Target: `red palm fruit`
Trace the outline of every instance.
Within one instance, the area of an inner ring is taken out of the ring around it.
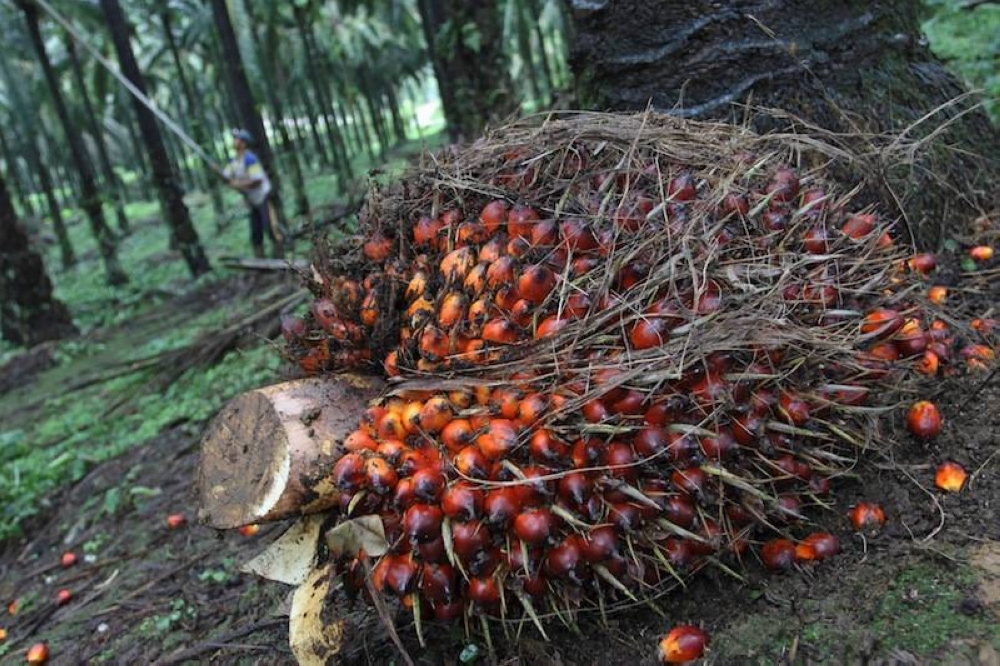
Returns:
[[[855,530],[861,532],[876,531],[884,525],[886,518],[884,512],[880,506],[876,504],[867,502],[861,502],[852,508],[848,514],[850,520]]]
[[[439,235],[443,227],[443,224],[440,219],[423,216],[417,222],[414,226],[413,233],[414,244],[419,247],[436,247]]]
[[[976,261],[983,262],[991,260],[994,255],[994,251],[993,247],[985,245],[981,245],[971,248],[968,253],[970,257]]]
[[[440,361],[449,355],[450,351],[450,340],[448,335],[443,331],[434,326],[428,326],[425,327],[421,335],[419,346],[422,357],[431,361]]]
[[[632,503],[624,502],[611,503],[608,508],[607,521],[623,532],[631,532],[640,528],[644,522],[643,513],[638,506]]]
[[[449,602],[456,597],[459,591],[457,575],[453,567],[447,564],[435,564],[425,563],[422,568],[419,589],[424,598],[432,602]]]
[[[413,489],[415,497],[421,501],[429,503],[437,503],[441,498],[445,481],[444,477],[436,467],[432,466],[428,466],[415,471],[412,476]]]
[[[490,419],[488,429],[477,437],[476,444],[479,449],[488,460],[494,461],[503,459],[518,446],[518,430],[516,424],[508,419]]]
[[[968,476],[964,468],[960,465],[952,461],[947,461],[942,463],[938,467],[935,474],[935,484],[938,488],[947,492],[957,493],[962,489]]]
[[[553,463],[566,459],[569,455],[570,451],[570,447],[564,442],[547,429],[541,428],[534,433],[529,442],[529,451],[531,458],[537,461],[547,463]]]
[[[622,267],[619,272],[617,282],[621,291],[628,291],[645,280],[648,274],[650,269],[649,265],[642,261],[634,260]]]
[[[816,532],[808,536],[795,546],[795,559],[802,561],[814,561],[826,559],[835,555],[839,552],[840,548],[839,539],[835,536],[829,533],[821,532]]]
[[[39,642],[32,645],[26,652],[26,661],[29,666],[41,666],[47,663],[49,658],[49,649],[47,643],[43,642]]]
[[[601,423],[610,419],[612,415],[610,411],[601,400],[594,399],[584,404],[582,411],[585,419],[591,423]]]
[[[794,425],[801,426],[807,423],[810,417],[810,409],[808,403],[801,398],[787,391],[782,391],[779,395],[779,400],[778,405],[780,414],[788,421]]]
[[[372,488],[378,495],[386,495],[393,492],[399,479],[398,475],[395,469],[383,458],[377,456],[368,459],[365,464],[365,473],[368,487]]]
[[[580,318],[586,315],[590,310],[592,306],[592,300],[586,292],[580,291],[573,291],[566,299],[562,315],[568,318]]]
[[[420,412],[423,407],[423,402],[417,400],[409,402],[404,408],[401,414],[402,423],[408,434],[412,435],[418,433],[420,429]]]
[[[868,356],[879,361],[890,363],[898,360],[900,356],[899,351],[895,344],[891,341],[885,341],[874,344],[868,352]]]
[[[416,502],[413,479],[409,477],[399,479],[396,485],[393,497],[393,505],[398,509],[402,511],[408,508]]]
[[[734,214],[740,216],[746,216],[750,210],[750,203],[746,196],[741,194],[729,193],[723,200],[721,207],[723,215],[730,215]]]
[[[468,565],[479,557],[490,545],[490,533],[486,526],[477,520],[472,520],[464,522],[455,522],[451,526],[453,549],[457,557],[463,564]]]
[[[507,220],[507,203],[502,200],[494,200],[485,206],[480,213],[479,220],[486,228],[489,233],[493,234],[502,229]]]
[[[756,441],[763,429],[763,421],[757,416],[751,413],[742,415],[736,418],[733,423],[733,434],[738,443],[743,446],[752,446]]]
[[[491,577],[486,578],[478,577],[469,579],[467,593],[469,600],[481,606],[489,608],[499,603],[500,597],[500,593],[498,585],[495,579]]]
[[[470,324],[477,330],[491,318],[498,311],[493,303],[487,298],[480,298],[472,303],[469,307],[466,320]]]
[[[637,416],[643,414],[645,410],[644,406],[646,401],[647,396],[645,392],[637,389],[628,389],[622,397],[615,401],[611,406],[611,411],[616,414],[621,414],[629,416]]]
[[[825,254],[827,250],[828,235],[825,227],[821,226],[814,226],[806,231],[803,237],[803,246],[806,252],[810,254]]]
[[[657,427],[644,427],[635,436],[633,440],[632,445],[637,455],[641,458],[650,458],[658,455],[666,451],[670,441],[670,434],[665,428]]]
[[[514,387],[508,386],[506,387],[499,387],[492,392],[490,400],[490,406],[493,413],[509,420],[515,420],[520,410],[521,402],[524,396],[523,392]]]
[[[348,453],[342,457],[334,466],[331,476],[333,484],[340,490],[344,492],[355,492],[363,487],[365,480],[365,466],[364,459],[358,453]]]
[[[603,450],[603,444],[598,440],[591,438],[581,438],[574,443],[571,453],[574,465],[578,469],[595,466],[602,454]]]
[[[803,300],[808,303],[825,307],[829,307],[835,305],[838,299],[838,291],[834,286],[827,284],[811,284],[804,285],[802,294]]]
[[[711,437],[702,437],[698,440],[702,453],[708,458],[715,460],[720,460],[727,459],[736,453],[739,447],[730,429],[723,427],[719,427],[715,435]]]
[[[693,200],[696,196],[697,192],[693,179],[689,174],[683,173],[670,180],[667,187],[667,200],[674,202],[685,202]]]
[[[391,439],[380,441],[377,445],[376,452],[382,457],[394,465],[398,465],[403,453],[410,449],[401,440]]]
[[[778,571],[790,569],[795,560],[795,546],[790,540],[782,538],[777,538],[765,542],[761,548],[761,559],[764,565],[769,569]]]
[[[876,221],[875,215],[869,214],[852,215],[842,227],[842,232],[849,237],[855,240],[859,240],[871,233],[874,229]]]
[[[863,320],[861,326],[861,332],[865,334],[874,334],[878,337],[887,337],[893,334],[903,326],[904,320],[898,311],[890,309],[885,308],[875,310],[868,314]]]
[[[364,243],[363,248],[364,255],[370,260],[380,262],[385,261],[391,255],[393,248],[393,241],[383,234],[381,230],[376,230],[374,234]]]
[[[484,502],[484,510],[488,523],[495,526],[503,526],[509,523],[522,509],[522,503],[517,488],[512,486],[491,489],[487,492]]]
[[[558,482],[558,496],[564,500],[578,506],[583,505],[593,494],[594,485],[584,472],[572,472],[560,478]]]
[[[776,202],[783,203],[792,201],[798,197],[799,191],[799,180],[795,172],[787,168],[782,168],[777,171],[773,177],[771,182],[766,189],[766,193],[771,195],[771,201]]]
[[[453,419],[442,429],[440,438],[442,442],[450,452],[456,453],[473,442],[475,437],[470,421],[466,419]]]
[[[464,319],[468,300],[463,293],[454,292],[447,295],[443,300],[438,311],[438,322],[442,327],[449,328],[457,324]]]
[[[506,253],[513,257],[519,258],[525,256],[532,248],[528,238],[519,236],[511,237],[505,249]]]
[[[707,477],[704,471],[697,467],[691,467],[691,468],[675,470],[671,476],[671,479],[676,487],[682,492],[691,496],[697,496],[703,491],[707,481]]]
[[[482,243],[489,239],[491,234],[484,225],[478,222],[471,221],[467,221],[458,225],[456,232],[456,246],[462,246]]]
[[[523,542],[533,545],[540,545],[546,543],[551,535],[556,524],[556,520],[551,512],[546,508],[528,509],[520,513],[513,520],[513,532]]]
[[[710,314],[721,309],[723,300],[721,286],[715,280],[709,280],[705,284],[695,303],[695,311],[699,314]]]
[[[607,445],[603,453],[602,459],[602,463],[610,468],[610,472],[613,477],[626,480],[632,480],[637,477],[638,473],[636,462],[635,454],[630,445],[621,441],[614,441]]]
[[[454,415],[450,401],[445,396],[437,396],[426,401],[423,405],[419,413],[419,423],[422,430],[429,433],[435,434],[441,432],[451,421]]]
[[[441,501],[442,509],[447,516],[455,520],[466,521],[475,519],[482,515],[484,496],[483,492],[471,484],[459,481],[453,484],[444,490]]]
[[[765,229],[772,232],[783,231],[788,226],[788,218],[787,214],[781,211],[773,210],[768,210],[762,216],[762,222]]]
[[[928,338],[922,327],[919,319],[911,318],[905,321],[903,325],[895,335],[893,341],[901,356],[908,357],[923,353],[926,348],[928,342]]]
[[[992,366],[996,358],[996,353],[989,346],[981,344],[971,344],[963,347],[960,352],[968,368],[975,371],[986,371]]]
[[[589,273],[604,263],[599,258],[590,256],[582,256],[574,259],[571,265],[571,270],[573,277],[580,277]]]
[[[803,518],[801,511],[801,502],[797,495],[785,493],[778,496],[777,501],[774,507],[774,514],[776,518],[787,523],[793,523],[797,522]]]
[[[704,630],[692,625],[679,625],[671,630],[659,643],[659,657],[662,662],[667,664],[684,663],[700,658],[703,654],[708,641],[708,635]]]
[[[542,418],[549,407],[550,402],[547,396],[540,393],[531,393],[523,398],[520,402],[517,413],[516,420],[519,424],[525,427],[530,427],[537,423]]]
[[[313,304],[311,310],[316,321],[324,330],[328,331],[336,324],[340,322],[336,307],[333,302],[328,299],[317,299]]]
[[[385,589],[401,597],[412,591],[416,586],[418,570],[418,565],[409,554],[399,554],[397,555],[387,555],[383,558],[389,560],[384,577],[384,585]]]
[[[940,357],[933,351],[929,349],[924,352],[922,357],[915,366],[915,369],[921,374],[929,376],[934,376],[937,374],[940,364]]]
[[[536,310],[536,305],[525,299],[521,298],[514,303],[510,310],[509,318],[517,325],[523,328],[530,326],[534,314]]]
[[[696,555],[692,550],[690,541],[673,537],[668,537],[661,545],[664,554],[672,566],[678,569],[683,570],[689,566]]]
[[[406,511],[403,517],[403,528],[412,539],[418,542],[429,542],[441,536],[441,526],[443,518],[443,512],[438,506],[426,504],[413,504]]]
[[[477,446],[471,445],[464,448],[455,455],[452,462],[458,472],[463,476],[475,479],[484,479],[488,476],[489,462]]]
[[[454,622],[463,616],[465,611],[465,603],[463,599],[459,599],[450,603],[436,603],[432,604],[432,608],[434,619],[440,622]]]
[[[537,327],[535,335],[535,339],[539,339],[556,336],[569,322],[568,319],[559,317],[558,315],[553,315],[544,319]]]
[[[579,543],[580,539],[575,535],[569,535],[560,543],[548,551],[545,561],[545,570],[550,576],[567,579],[576,582],[579,578],[579,571],[581,564],[581,551]]]
[[[503,313],[511,313],[520,299],[519,298],[516,289],[512,287],[505,286],[498,289],[495,294],[493,299],[495,304]]]
[[[581,555],[587,562],[596,563],[605,561],[618,554],[621,542],[613,526],[607,525],[593,528],[579,540],[579,546]]]
[[[535,224],[531,232],[530,237],[531,244],[536,247],[550,247],[556,244],[559,239],[559,230],[554,220],[542,220]]]
[[[644,317],[635,323],[630,334],[630,340],[633,348],[637,350],[649,349],[663,345],[669,339],[669,333],[672,327],[667,319],[656,317],[648,318]]]
[[[496,344],[509,345],[516,344],[519,340],[520,335],[516,325],[506,319],[500,318],[496,318],[489,321],[483,326],[482,337],[484,341]]]
[[[281,322],[281,332],[285,340],[290,343],[298,341],[307,334],[307,326],[305,320],[299,317],[295,317],[290,315],[282,315],[280,320]]]
[[[540,219],[536,211],[530,207],[518,205],[511,209],[507,217],[507,226],[508,232],[511,238],[521,237],[526,238],[530,238],[535,225]]]
[[[404,440],[408,434],[404,423],[402,414],[398,412],[388,412],[380,417],[376,425],[376,434],[381,439],[391,439]]]
[[[563,241],[567,247],[575,252],[588,252],[597,248],[597,240],[593,233],[585,222],[579,219],[571,219],[561,223],[559,227],[560,235]]]
[[[695,517],[695,508],[693,502],[687,497],[682,495],[680,496],[673,496],[668,499],[663,513],[665,518],[670,522],[683,528],[687,528],[693,525]]]
[[[935,254],[931,253],[919,253],[907,260],[907,265],[909,269],[923,275],[927,275],[935,269],[937,264]]]
[[[353,432],[345,438],[343,446],[348,452],[360,452],[365,450],[372,451],[376,450],[378,445],[370,436],[366,431],[360,429]]]
[[[505,255],[507,242],[506,237],[501,234],[491,239],[480,248],[478,255],[479,263],[476,267],[483,266],[483,271],[482,275],[484,283],[488,283],[487,276],[490,266]]]
[[[419,556],[422,561],[432,563],[442,563],[447,561],[447,552],[442,535],[438,537],[430,541],[415,544]]]
[[[703,407],[710,407],[718,403],[726,401],[727,395],[729,391],[729,386],[721,377],[711,372],[707,372],[702,375],[694,382],[690,385],[690,395],[694,398],[697,403]]]
[[[519,296],[524,299],[537,304],[543,302],[556,285],[556,276],[550,269],[543,265],[537,264],[525,268],[518,278],[517,289]]]
[[[923,439],[930,439],[936,436],[940,432],[941,426],[941,416],[936,406],[931,401],[918,401],[911,406],[907,415],[907,425],[910,432],[916,437]]]
[[[442,260],[440,264],[440,270],[446,280],[459,281],[463,281],[471,270],[475,267],[477,257],[473,250],[468,247],[462,247],[454,250],[447,254]]]

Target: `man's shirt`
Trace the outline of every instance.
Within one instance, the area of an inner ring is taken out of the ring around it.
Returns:
[[[263,204],[271,190],[271,183],[258,158],[252,151],[246,150],[241,160],[239,156],[230,162],[223,172],[226,178],[239,181],[246,180],[259,181],[256,186],[242,192],[250,205],[257,206]]]

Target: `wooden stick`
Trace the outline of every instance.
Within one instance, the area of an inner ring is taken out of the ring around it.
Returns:
[[[301,379],[246,392],[229,403],[210,425],[202,441],[202,453],[198,476],[201,504],[199,519],[209,526],[224,529],[318,512],[333,506],[338,500],[338,494],[327,478],[333,466],[343,453],[342,442],[357,426],[359,418],[369,401],[381,392],[384,384],[376,378],[342,375],[337,377]]]

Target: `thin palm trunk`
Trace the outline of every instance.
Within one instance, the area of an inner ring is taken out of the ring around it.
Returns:
[[[556,89],[552,66],[548,52],[547,43],[541,20],[541,10],[538,0],[526,0],[526,9],[529,13],[529,18],[537,43],[537,50],[540,58],[543,77],[546,85],[547,92],[546,105],[551,103]]]
[[[0,128],[0,154],[5,162],[6,172],[12,175],[10,179],[10,188],[13,195],[13,199],[18,201],[21,207],[24,216],[34,216],[34,212],[24,186],[21,176],[16,153],[12,151],[5,132]]]
[[[133,99],[144,144],[149,154],[153,175],[157,186],[162,212],[171,230],[171,235],[183,257],[192,276],[199,276],[210,270],[209,262],[201,246],[197,232],[193,225],[172,165],[169,159],[157,121],[151,111],[138,100]],[[101,6],[107,21],[122,72],[138,90],[145,92],[145,83],[134,56],[130,42],[127,20],[117,0],[101,0]]]
[[[319,134],[317,116],[311,97],[305,86],[299,86],[299,94],[304,106],[307,123],[313,142],[314,151],[319,157],[321,166],[331,166],[332,162],[324,143]]]
[[[30,37],[44,74],[55,109],[63,128],[70,155],[80,179],[82,193],[81,204],[88,218],[103,263],[107,282],[112,285],[120,285],[126,283],[128,279],[118,260],[116,243],[113,235],[105,220],[100,195],[95,176],[79,135],[73,124],[64,101],[58,79],[49,59],[40,29],[38,11],[34,4],[25,0],[17,0],[25,16]]]
[[[277,172],[273,153],[247,77],[234,29],[230,17],[226,0],[210,0],[213,18],[220,41],[223,63],[242,123],[255,137],[258,143],[259,155],[272,184],[271,198],[278,216],[280,224],[284,224],[284,214],[281,202],[280,176]]]
[[[520,0],[510,0],[510,8],[515,14],[514,19],[518,50],[523,69],[521,78],[526,79],[532,100],[536,107],[542,103],[542,94],[537,71],[534,65],[529,27]]]
[[[129,221],[126,215],[121,190],[121,184],[113,168],[107,149],[103,130],[98,120],[90,95],[89,88],[85,83],[82,67],[78,57],[74,40],[69,34],[65,34],[65,45],[70,61],[74,82],[81,98],[85,117],[95,144],[99,164],[108,196],[112,201],[116,216],[119,232],[126,233],[129,229]]]

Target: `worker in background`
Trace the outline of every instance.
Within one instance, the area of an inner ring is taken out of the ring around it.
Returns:
[[[250,219],[251,239],[254,255],[259,258],[264,256],[264,237],[265,231],[273,243],[273,256],[278,257],[283,256],[283,236],[277,228],[277,220],[270,203],[271,183],[258,157],[250,148],[253,143],[253,137],[246,129],[235,129],[233,133],[233,145],[237,155],[222,172],[229,185],[242,193],[250,209]]]

